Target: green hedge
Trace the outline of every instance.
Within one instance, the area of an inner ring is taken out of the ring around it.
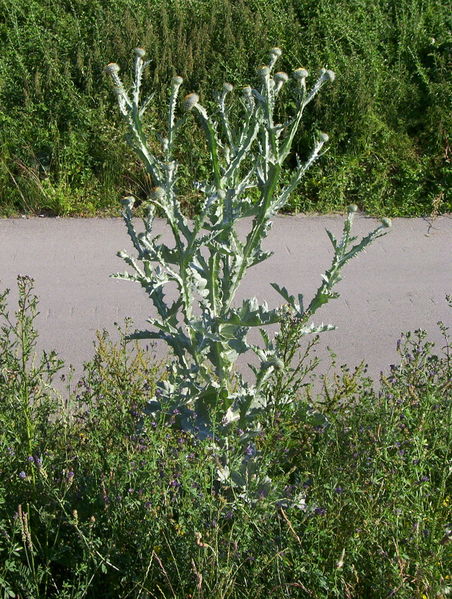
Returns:
[[[173,0],[26,0],[1,0],[0,5],[0,121],[0,213],[88,214],[117,211],[117,198],[127,192],[145,198],[150,184],[124,144],[119,116],[103,68],[110,61],[118,62],[126,73],[131,62],[131,51],[137,44],[147,49],[152,66],[145,86],[156,93],[151,116],[158,121],[166,98],[168,79],[176,73],[184,76],[184,91],[197,91],[207,100],[224,80],[239,85],[255,81],[255,66],[266,59],[266,50],[278,44],[284,51],[280,68],[287,70],[302,65],[314,73],[323,65],[337,72],[337,80],[312,105],[297,150],[302,155],[316,128],[327,131],[331,138],[330,150],[306,178],[299,194],[292,200],[291,211],[336,211],[353,201],[372,215],[420,215],[452,210],[446,192],[451,170],[447,132],[451,129],[450,82],[447,65],[450,48],[450,25],[448,3],[437,0]],[[188,178],[194,169],[206,169],[205,156],[195,132],[182,139],[186,169],[182,171],[181,190],[185,202],[196,202]]]

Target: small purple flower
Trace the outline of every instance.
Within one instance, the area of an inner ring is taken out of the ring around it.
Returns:
[[[245,455],[250,456],[251,456],[255,455],[256,451],[254,447],[252,445],[248,445],[246,449],[245,450]]]
[[[418,482],[419,484],[423,482],[428,482],[430,480],[428,476],[422,476],[419,480]]]
[[[34,457],[32,456],[28,456],[27,459],[27,461],[32,462],[34,462]]]
[[[319,515],[325,515],[326,513],[326,509],[322,507],[316,507],[314,510],[314,514]]]
[[[173,488],[177,488],[181,486],[181,485],[180,481],[176,478],[177,479],[172,480],[170,484]]]
[[[69,471],[66,475],[67,480],[70,481],[74,478],[74,473],[73,471]]]
[[[19,476],[19,478],[23,480],[26,479],[27,476],[25,472],[23,471],[21,471],[18,476]]]
[[[342,487],[338,486],[336,487],[335,487],[334,491],[335,493],[340,494],[344,493],[344,489]]]

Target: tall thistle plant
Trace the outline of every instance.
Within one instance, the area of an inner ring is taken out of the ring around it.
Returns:
[[[289,315],[295,325],[299,342],[302,337],[335,328],[329,324],[317,326],[310,321],[319,307],[338,295],[333,290],[346,263],[384,233],[390,222],[384,218],[381,225],[359,241],[351,235],[354,206],[349,209],[340,241],[328,232],[334,251],[333,260],[312,300],[305,306],[302,295],[292,296],[285,288],[271,284],[284,301],[280,309],[272,309],[252,298],[235,305],[234,298],[246,271],[271,256],[261,248],[271,226],[271,219],[286,203],[308,169],[321,155],[328,136],[323,132],[314,139],[312,150],[304,163],[299,160],[288,181],[281,182],[282,167],[290,152],[305,109],[325,84],[333,82],[336,74],[323,68],[312,87],[307,86],[308,72],[301,67],[292,72],[292,80],[285,72],[273,72],[282,50],[272,48],[268,63],[258,68],[260,83],[256,89],[246,85],[241,90],[242,117],[233,124],[229,114],[229,99],[234,87],[226,82],[216,98],[216,111],[209,113],[196,93],[187,94],[181,101],[185,114],[178,119],[178,99],[183,80],[177,76],[172,79],[166,125],[161,136],[151,129],[153,149],[160,144],[160,151],[151,151],[142,118],[150,100],[141,101],[140,92],[144,69],[148,66],[143,48],[135,50],[134,78],[130,91],[126,90],[119,75],[119,65],[112,63],[105,67],[113,82],[121,113],[128,126],[128,141],[140,158],[153,183],[152,193],[143,218],[144,231],[137,232],[132,219],[133,197],[123,199],[125,223],[137,255],[133,257],[123,251],[118,253],[134,272],[111,276],[140,283],[155,306],[158,318],[149,318],[150,330],[134,332],[132,339],[163,339],[175,355],[166,378],[160,383],[157,397],[150,404],[150,411],[162,410],[175,415],[180,426],[194,428],[201,434],[208,434],[212,426],[212,414],[219,415],[222,427],[237,419],[243,427],[271,402],[264,390],[268,377],[291,367],[283,359],[277,338],[270,339],[265,326],[285,322]],[[177,194],[178,163],[173,159],[177,133],[191,116],[198,120],[207,141],[211,167],[211,178],[196,187],[205,195],[199,214],[190,222],[182,213]],[[277,122],[275,109],[281,90],[291,82],[297,103],[294,115],[285,122]],[[260,364],[253,368],[256,382],[250,386],[233,370],[237,360],[250,351],[256,353]],[[152,230],[157,210],[165,218],[174,239],[172,247],[161,243]],[[236,227],[238,220],[252,216],[247,239],[240,240]],[[247,338],[250,328],[259,327],[262,337],[262,346],[253,345]],[[175,282],[180,295],[174,302],[165,297],[165,286]],[[258,199],[250,197],[250,189],[257,190]]]

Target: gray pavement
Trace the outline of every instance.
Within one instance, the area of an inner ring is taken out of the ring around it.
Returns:
[[[35,279],[35,291],[40,301],[40,313],[37,322],[40,335],[39,348],[53,349],[80,374],[83,362],[92,357],[96,330],[103,329],[114,332],[113,322],[123,323],[125,317],[132,317],[137,328],[144,328],[153,308],[139,285],[109,278],[110,273],[126,270],[124,262],[115,255],[118,249],[132,249],[122,219],[66,219],[29,218],[0,220],[0,289],[10,288],[10,308],[16,309],[17,291],[16,278],[18,274],[28,275]],[[337,330],[322,334],[319,355],[323,360],[319,372],[328,368],[327,345],[337,354],[337,361],[352,366],[364,360],[368,363],[370,375],[376,376],[397,359],[395,348],[400,332],[422,328],[428,331],[432,340],[440,346],[442,339],[436,324],[438,320],[451,324],[452,309],[448,307],[445,296],[452,293],[451,251],[452,247],[452,215],[445,215],[432,221],[424,219],[394,219],[391,231],[347,265],[343,272],[343,279],[337,288],[342,296],[319,311],[313,321],[337,324]],[[320,276],[330,264],[332,250],[324,228],[339,235],[343,220],[341,216],[277,216],[264,248],[275,253],[270,259],[250,270],[237,298],[255,296],[275,307],[280,298],[270,286],[271,281],[286,286],[291,293],[304,293],[306,303],[320,284]],[[362,216],[356,216],[355,233],[367,233],[379,222]],[[157,220],[156,229],[167,237],[163,222]],[[244,373],[247,369],[244,363],[239,365]],[[161,347],[156,352],[162,357]]]

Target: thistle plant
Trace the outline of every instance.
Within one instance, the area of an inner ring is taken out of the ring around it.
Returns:
[[[279,309],[269,309],[266,303],[259,304],[256,298],[246,299],[239,306],[234,303],[235,295],[247,271],[271,256],[261,248],[271,226],[271,217],[285,205],[306,172],[321,155],[328,136],[323,132],[315,137],[311,151],[305,161],[299,159],[288,180],[281,181],[283,164],[289,155],[305,109],[324,85],[334,81],[335,73],[323,68],[311,88],[307,84],[309,75],[305,68],[296,69],[290,78],[285,72],[274,72],[281,49],[271,48],[268,62],[258,68],[259,85],[255,88],[247,85],[241,89],[241,118],[234,121],[230,116],[230,98],[234,87],[226,82],[216,97],[216,110],[210,114],[196,93],[187,94],[182,101],[183,114],[179,118],[178,101],[183,79],[176,75],[171,82],[166,125],[161,135],[151,128],[152,148],[160,145],[160,151],[150,150],[143,118],[151,98],[141,101],[141,87],[144,70],[148,65],[143,48],[136,48],[133,84],[127,91],[119,75],[119,65],[112,63],[105,67],[113,82],[121,113],[127,124],[127,140],[142,161],[153,185],[143,220],[144,230],[138,233],[132,219],[133,197],[122,199],[124,219],[137,256],[133,257],[124,251],[118,253],[133,271],[111,276],[137,282],[145,289],[159,316],[149,319],[150,329],[133,333],[131,339],[163,339],[174,354],[167,377],[160,383],[155,399],[150,402],[149,411],[161,410],[175,414],[180,426],[194,428],[202,435],[211,432],[213,413],[219,414],[224,426],[237,419],[243,427],[271,402],[263,390],[270,375],[290,369],[277,337],[271,339],[266,330],[266,325],[283,324],[289,316],[295,325],[298,344],[303,336],[332,329],[332,325],[315,325],[311,320],[319,307],[338,295],[333,288],[340,279],[343,266],[384,232],[391,223],[385,218],[379,227],[360,240],[350,234],[355,206],[349,209],[340,241],[328,232],[334,251],[333,260],[312,300],[305,307],[301,293],[296,298],[274,282],[272,287],[285,301]],[[206,137],[211,167],[211,178],[195,185],[204,197],[199,213],[190,221],[183,214],[177,196],[178,165],[174,157],[178,131],[193,117],[198,121]],[[286,121],[279,123],[276,110],[281,90],[291,82],[296,102],[296,112]],[[256,382],[250,386],[233,369],[238,360],[251,351],[257,355],[260,364],[253,368]],[[152,233],[156,214],[163,215],[172,233],[174,245],[166,246]],[[247,239],[241,240],[237,232],[237,221],[251,216]],[[247,338],[250,328],[259,327],[263,341],[261,346],[254,345]],[[172,283],[177,286],[179,297],[170,302],[165,295],[165,286]]]

